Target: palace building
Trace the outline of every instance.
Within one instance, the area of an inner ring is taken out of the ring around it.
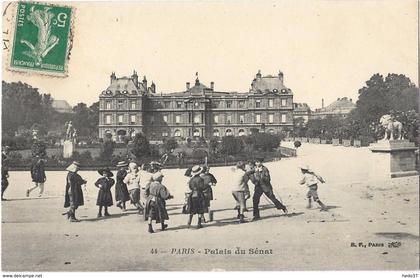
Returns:
[[[206,138],[228,136],[238,136],[247,135],[253,132],[264,132],[276,134],[290,132],[293,128],[293,92],[283,84],[283,74],[262,76],[259,70],[255,77],[248,92],[225,92],[215,90],[213,81],[207,87],[199,81],[198,74],[193,86],[187,81],[185,91],[170,93],[157,93],[155,84],[148,85],[145,76],[141,82],[135,70],[130,77],[116,77],[115,73],[111,73],[109,86],[100,94],[99,127],[99,138],[111,137],[119,142],[126,135],[133,137],[137,133],[141,132],[147,136],[149,140],[162,140],[169,137],[173,137],[181,140],[187,138],[202,137]]]

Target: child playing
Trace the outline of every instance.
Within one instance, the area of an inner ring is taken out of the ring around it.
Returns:
[[[312,197],[315,202],[317,202],[321,207],[321,211],[325,211],[328,209],[327,208],[319,199],[317,191],[318,186],[317,184],[319,180],[321,183],[325,183],[325,180],[320,176],[311,171],[308,166],[302,166],[300,168],[303,175],[303,177],[301,181],[300,180],[300,184],[305,184],[309,189],[307,196],[308,200],[308,204],[307,208],[311,208],[312,206]]]
[[[105,213],[104,211],[104,216],[111,216],[108,212],[108,207],[113,205],[113,201],[112,197],[111,188],[114,184],[114,179],[110,178],[114,175],[113,174],[109,168],[103,169],[102,169],[98,171],[98,173],[103,176],[95,182],[95,186],[99,188],[98,196],[97,200],[97,204],[99,207],[98,218],[102,217],[102,208],[104,207]]]

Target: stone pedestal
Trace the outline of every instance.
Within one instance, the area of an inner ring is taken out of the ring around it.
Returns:
[[[74,142],[69,140],[65,140],[63,143],[63,158],[70,158],[72,156],[74,149]]]
[[[381,141],[370,146],[370,151],[371,149],[373,160],[372,158],[373,167],[371,173],[371,178],[375,179],[380,178],[391,178],[407,176],[418,175],[418,172],[416,168],[416,156],[415,152],[417,149],[414,144],[406,140],[391,140],[387,141]]]

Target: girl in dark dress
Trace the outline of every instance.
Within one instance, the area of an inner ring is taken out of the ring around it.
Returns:
[[[189,217],[188,223],[187,224],[189,228],[191,225],[192,219],[195,214],[198,214],[198,222],[197,229],[202,228],[202,221],[204,218],[204,213],[208,213],[208,208],[206,205],[206,200],[203,192],[206,187],[203,180],[200,176],[201,171],[202,173],[202,168],[197,165],[192,168],[192,173],[193,177],[189,180],[189,187],[191,190],[191,194],[188,199]]]
[[[201,174],[200,175],[200,176],[203,180],[205,185],[205,189],[203,191],[206,203],[206,207],[208,208],[209,218],[209,222],[213,221],[213,212],[210,208],[210,203],[212,199],[213,201],[213,193],[212,186],[216,186],[217,182],[216,178],[209,172],[210,168],[207,166],[203,166],[202,169],[203,169]]]
[[[116,206],[123,210],[121,211],[126,211],[126,207],[125,202],[129,201],[130,199],[129,193],[127,187],[127,186],[124,182],[124,178],[125,178],[127,174],[127,170],[126,169],[128,165],[126,162],[122,161],[117,164],[117,166],[119,169],[116,176],[116,183],[115,192]]]
[[[113,201],[112,197],[111,188],[114,184],[114,179],[111,178],[113,175],[109,168],[105,168],[107,169],[102,169],[98,171],[98,173],[103,176],[95,182],[95,186],[99,188],[98,196],[97,200],[97,204],[99,207],[98,218],[102,217],[102,209],[104,206],[104,216],[111,216],[108,212],[108,207],[113,205]]]
[[[64,207],[70,210],[62,215],[66,215],[70,222],[79,222],[75,215],[75,212],[78,207],[84,205],[84,199],[81,185],[88,183],[77,173],[79,169],[80,164],[78,162],[74,162],[69,166],[67,168],[68,174],[66,179],[65,200]]]
[[[154,233],[152,225],[152,221],[155,220],[156,222],[161,224],[161,229],[164,230],[167,228],[167,224],[163,223],[170,218],[169,217],[166,208],[166,200],[173,198],[166,187],[162,183],[163,175],[160,171],[153,174],[152,179],[153,180],[150,185],[146,190],[145,195],[146,193],[147,199],[145,209],[145,220],[148,220],[148,229],[149,233]]]

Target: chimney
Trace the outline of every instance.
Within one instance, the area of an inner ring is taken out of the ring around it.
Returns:
[[[211,90],[215,91],[214,90],[214,82],[212,82],[214,81],[210,82],[210,86]]]
[[[322,97],[322,108],[324,108],[324,99]]]
[[[279,71],[278,76],[280,81],[283,83],[283,75],[284,77],[283,72]]]
[[[190,82],[186,82],[186,89],[189,90],[190,88]]]
[[[132,76],[131,76],[133,81],[136,86],[138,86],[138,76],[136,71],[134,69],[133,72]]]
[[[110,83],[113,84],[113,83],[116,79],[115,71],[114,73],[113,71],[110,77]]]
[[[147,89],[147,80],[145,75],[142,81],[144,88]]]
[[[151,87],[150,87],[153,93],[156,93],[156,86],[152,80],[152,82]]]

